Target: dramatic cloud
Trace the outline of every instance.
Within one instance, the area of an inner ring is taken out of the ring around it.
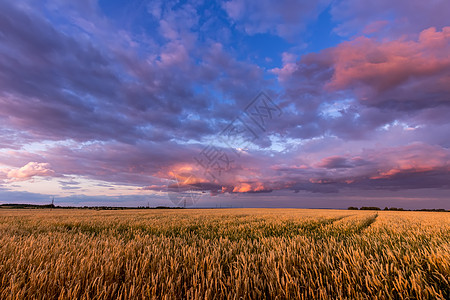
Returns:
[[[329,197],[328,207],[339,207],[333,199],[366,199],[374,195],[386,199],[395,191],[403,201],[414,198],[411,190],[417,190],[423,202],[428,192],[435,203],[444,203],[450,176],[450,121],[450,25],[446,13],[450,8],[447,1],[434,1],[433,5],[418,1],[379,1],[371,3],[350,0],[328,1],[169,1],[84,1],[71,3],[57,0],[45,0],[38,6],[32,1],[0,1],[0,188],[5,198],[9,192],[13,200],[27,195],[40,201],[51,195],[64,196],[69,203],[89,203],[99,201],[144,201],[165,205],[181,198],[175,194],[190,191],[217,199],[250,203],[262,198],[271,205],[281,198],[284,206],[296,205],[307,198]],[[261,90],[265,90],[276,105],[276,118],[262,105],[253,107],[254,111],[245,113],[247,106]],[[241,143],[231,147],[223,138],[224,130],[232,128],[228,136],[240,135]],[[210,169],[204,169],[196,158],[204,154]],[[229,164],[222,170],[214,160],[219,157]],[[251,116],[264,120],[262,128],[252,121]],[[217,177],[210,176],[212,166],[221,171]],[[210,146],[220,152],[207,152]]]
[[[220,43],[205,44],[205,48],[201,50],[194,48],[195,38],[183,35],[174,37],[143,58],[138,57],[135,53],[119,48],[117,41],[110,44],[109,37],[98,35],[97,40],[86,38],[81,30],[75,30],[70,36],[28,7],[2,1],[1,8],[2,46],[0,50],[0,104],[2,108],[0,115],[3,123],[9,127],[23,129],[36,138],[53,140],[58,139],[73,139],[78,141],[101,140],[116,140],[127,143],[133,143],[138,139],[158,141],[166,141],[175,137],[179,139],[201,139],[203,135],[211,134],[217,131],[210,116],[214,98],[208,91],[199,90],[198,85],[203,84],[216,87],[218,91],[233,98],[238,105],[251,98],[264,80],[258,67],[244,62],[239,62],[224,51]],[[197,57],[202,57],[202,61],[195,61]],[[192,114],[198,116],[191,119]]]
[[[325,86],[331,89],[339,90],[344,89],[354,89],[359,101],[370,106],[386,107],[393,109],[413,110],[445,104],[450,104],[448,96],[450,92],[450,27],[445,27],[439,32],[434,28],[430,28],[421,32],[418,41],[401,41],[379,42],[366,38],[359,38],[353,41],[344,43],[332,50],[330,55],[334,57],[334,72],[332,78]]]
[[[417,116],[427,109],[435,113],[448,110],[450,89],[450,27],[444,27],[441,31],[431,28],[422,31],[417,40],[379,41],[365,37],[360,37],[316,53],[306,55],[296,62],[287,61],[282,68],[277,68],[272,71],[278,75],[279,81],[285,88],[285,96],[296,108],[284,119],[285,123],[279,125],[292,137],[308,138],[328,133],[344,138],[367,138],[375,130],[396,121],[402,121],[419,127],[423,121]]]

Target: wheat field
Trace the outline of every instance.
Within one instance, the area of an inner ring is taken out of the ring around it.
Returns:
[[[407,212],[280,209],[146,210],[97,211],[93,210],[24,210],[0,209],[0,299],[369,299],[450,299],[450,214],[433,212]]]

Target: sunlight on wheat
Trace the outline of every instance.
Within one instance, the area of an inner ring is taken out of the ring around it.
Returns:
[[[102,299],[123,298],[212,299],[216,298],[245,299],[275,298],[282,299],[366,299],[407,298],[430,299],[450,299],[450,222],[448,213],[274,209],[241,209],[237,210],[134,210],[112,211],[72,210],[0,210],[0,272],[1,280],[0,299],[48,298],[55,299]]]

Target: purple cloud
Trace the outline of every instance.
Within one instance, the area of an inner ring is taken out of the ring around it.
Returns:
[[[431,3],[415,0],[411,1],[399,0],[394,2],[386,0],[367,3],[356,0],[347,0],[343,1],[336,1],[331,7],[331,14],[333,18],[338,24],[334,30],[339,34],[345,36],[352,36],[362,34],[376,35],[381,38],[386,36],[392,38],[397,38],[404,35],[414,35],[427,28],[434,26],[440,28],[448,25],[448,17],[446,12],[450,10],[450,4],[444,0],[438,0]]]
[[[201,2],[132,2],[124,6],[125,14],[117,13],[112,6],[94,1],[71,3],[54,0],[37,7],[31,2],[0,2],[0,177],[3,189],[17,189],[40,177],[67,190],[85,191],[86,179],[113,190],[121,187],[156,197],[169,187],[167,181],[177,177],[186,188],[208,192],[216,197],[238,194],[264,198],[267,193],[284,196],[288,192],[294,197],[323,194],[333,197],[344,194],[380,195],[387,191],[403,191],[429,189],[442,197],[441,190],[449,190],[449,146],[450,28],[444,12],[448,5],[442,0],[433,6],[415,1],[392,3],[384,1],[362,5],[354,1],[270,2],[228,1],[219,3]],[[241,149],[239,158],[217,136],[237,117],[260,89],[271,89],[269,94],[282,110],[281,117],[272,121],[258,138]],[[214,181],[192,159],[210,142],[233,156],[233,165]],[[342,39],[335,43],[308,38],[314,32],[326,31],[331,38],[337,32]],[[285,45],[273,45],[271,41],[261,41],[272,34],[286,39]],[[114,14],[122,15],[122,19],[115,19]],[[419,19],[417,7],[423,12]],[[262,57],[265,63],[256,63]]]

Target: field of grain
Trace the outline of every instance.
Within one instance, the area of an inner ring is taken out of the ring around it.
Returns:
[[[450,213],[422,212],[355,211],[282,209],[150,210],[97,211],[91,210],[18,210],[0,209],[0,299],[133,299],[137,298],[192,299],[372,299],[450,299]]]

